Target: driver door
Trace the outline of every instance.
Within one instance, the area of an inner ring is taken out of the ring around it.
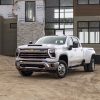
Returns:
[[[68,66],[74,66],[76,55],[74,50],[73,49],[73,42],[71,37],[70,36],[67,40],[67,44],[68,50],[67,49],[68,61]],[[68,48],[72,47],[71,48],[71,49]]]
[[[72,49],[74,53],[74,58],[75,56],[74,61],[75,66],[76,65],[80,65],[82,63],[83,57],[83,50],[81,44],[80,44],[78,39],[75,37],[71,38],[73,39],[73,49]],[[75,43],[77,43],[77,46],[75,46]]]

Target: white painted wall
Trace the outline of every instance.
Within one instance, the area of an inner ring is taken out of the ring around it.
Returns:
[[[42,0],[36,0],[36,20],[41,23],[43,23],[45,20],[45,8],[44,1]]]
[[[7,19],[9,18],[13,18],[14,17],[12,11],[13,5],[0,5],[0,16],[2,16]]]
[[[25,1],[20,1],[14,6],[16,6],[16,10],[15,13],[18,17],[18,21],[25,22]]]

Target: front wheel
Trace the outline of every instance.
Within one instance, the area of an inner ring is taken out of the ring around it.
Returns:
[[[84,71],[89,72],[93,72],[95,69],[95,61],[94,57],[91,57],[91,60],[89,64],[85,64],[84,67]]]
[[[60,59],[59,64],[57,70],[57,72],[56,73],[58,78],[64,78],[65,77],[67,72],[68,72],[68,67],[65,61],[61,60]]]
[[[19,73],[23,76],[26,76],[27,77],[32,75],[33,73],[33,71],[20,70],[19,69]]]

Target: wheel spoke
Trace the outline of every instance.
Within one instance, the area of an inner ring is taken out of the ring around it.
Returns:
[[[64,75],[66,70],[65,67],[65,65],[64,64],[60,64],[58,67],[58,71],[60,75]]]

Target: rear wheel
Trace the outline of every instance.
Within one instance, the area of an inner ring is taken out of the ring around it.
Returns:
[[[68,72],[68,67],[65,61],[61,60],[60,59],[59,64],[57,70],[57,72],[56,73],[58,78],[64,78],[65,77],[67,72]]]
[[[23,76],[31,76],[33,73],[33,71],[31,71],[19,70],[19,73]]]
[[[93,72],[95,69],[95,60],[93,56],[92,55],[91,60],[89,64],[85,64],[84,67],[84,71],[87,72]]]

